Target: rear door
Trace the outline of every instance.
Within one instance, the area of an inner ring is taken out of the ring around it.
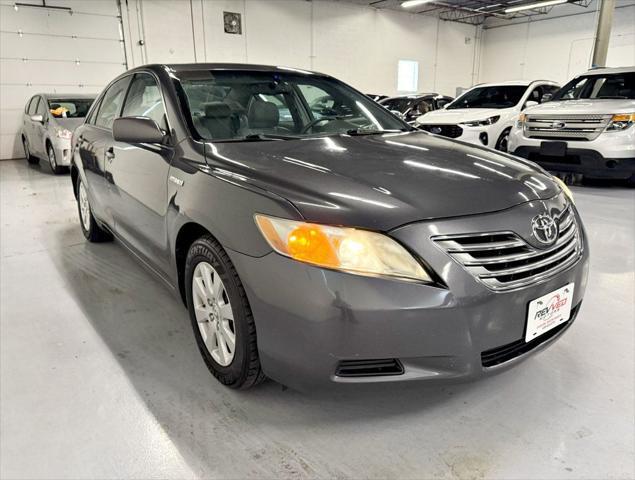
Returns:
[[[169,270],[169,255],[166,222],[168,203],[167,185],[170,166],[174,153],[174,147],[160,143],[150,144],[131,144],[113,141],[108,146],[107,151],[106,174],[111,182],[110,202],[113,207],[115,230],[118,236],[149,263],[165,275]],[[167,134],[169,127],[161,90],[155,77],[149,73],[137,73],[132,80],[123,106],[122,117],[146,117],[155,121]]]
[[[95,109],[91,114],[84,125],[79,129],[76,140],[76,148],[79,153],[88,187],[88,191],[94,215],[113,229],[114,223],[110,198],[110,182],[107,176],[105,166],[108,160],[106,153],[107,148],[112,144],[112,122],[120,115],[125,93],[130,81],[130,75],[118,80],[108,87]]]

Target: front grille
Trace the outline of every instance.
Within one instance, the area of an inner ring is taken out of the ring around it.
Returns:
[[[577,314],[581,305],[580,303],[571,309],[569,320],[559,325],[540,336],[528,342],[521,339],[503,346],[494,348],[481,353],[481,361],[483,367],[490,367],[498,365],[530,351],[553,337],[570,326]]]
[[[431,133],[451,138],[457,138],[461,136],[463,132],[463,130],[460,126],[456,125],[429,125],[425,124],[420,126],[420,128]]]
[[[431,239],[476,278],[492,290],[500,291],[518,288],[542,281],[562,271],[575,263],[579,258],[582,250],[579,231],[572,208],[568,207],[555,219],[558,225],[559,235],[557,241],[550,247],[543,249],[534,247],[512,232],[498,232],[460,235],[436,236]]]
[[[555,140],[591,141],[597,138],[605,129],[611,119],[611,115],[559,115],[555,114],[545,115],[537,115],[528,114],[524,126],[524,135],[528,138]]]
[[[382,359],[378,360],[345,360],[340,362],[336,371],[336,376],[345,377],[358,377],[375,376],[400,375],[404,373],[403,365],[396,359]]]

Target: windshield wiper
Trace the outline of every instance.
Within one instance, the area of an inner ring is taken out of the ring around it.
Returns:
[[[345,134],[352,136],[377,135],[389,133],[397,133],[416,130],[413,128],[405,129],[394,129],[370,130],[357,128],[359,129],[355,129],[347,130]]]
[[[301,137],[291,135],[269,134],[257,133],[259,134],[250,134],[243,137],[216,140],[212,140],[213,143],[245,142],[262,141],[276,141],[291,140],[300,138]]]

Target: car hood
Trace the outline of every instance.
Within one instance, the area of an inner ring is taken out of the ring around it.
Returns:
[[[457,124],[463,122],[481,120],[497,115],[501,115],[510,109],[473,108],[463,108],[459,109],[445,109],[429,112],[417,118],[417,124]]]
[[[52,123],[53,123],[62,128],[70,130],[71,132],[84,123],[85,118],[54,118]]]
[[[292,203],[306,220],[318,223],[354,226],[384,231],[412,222],[427,219],[477,214],[505,209],[524,202],[554,197],[560,190],[546,173],[530,162],[484,148],[431,135],[423,131],[369,136],[338,136],[286,141],[207,143],[206,156],[211,173],[234,183],[251,185],[283,197]]]
[[[525,109],[524,113],[529,114],[554,114],[558,115],[581,114],[606,114],[629,113],[635,112],[635,100],[623,99],[583,99],[581,100],[553,101]]]

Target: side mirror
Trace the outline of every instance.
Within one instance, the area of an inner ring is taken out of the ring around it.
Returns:
[[[546,93],[542,95],[541,99],[541,103],[543,103],[551,101],[553,97],[553,94],[551,93]]]
[[[113,125],[113,138],[117,141],[127,143],[161,143],[166,135],[160,128],[155,121],[147,117],[123,117],[114,120]]]
[[[526,101],[524,108],[526,108],[524,109],[531,107],[538,105],[539,105],[539,103],[535,101],[530,100]]]
[[[42,123],[44,122],[43,115],[39,114],[35,114],[37,115],[33,115],[29,118],[34,122]]]

